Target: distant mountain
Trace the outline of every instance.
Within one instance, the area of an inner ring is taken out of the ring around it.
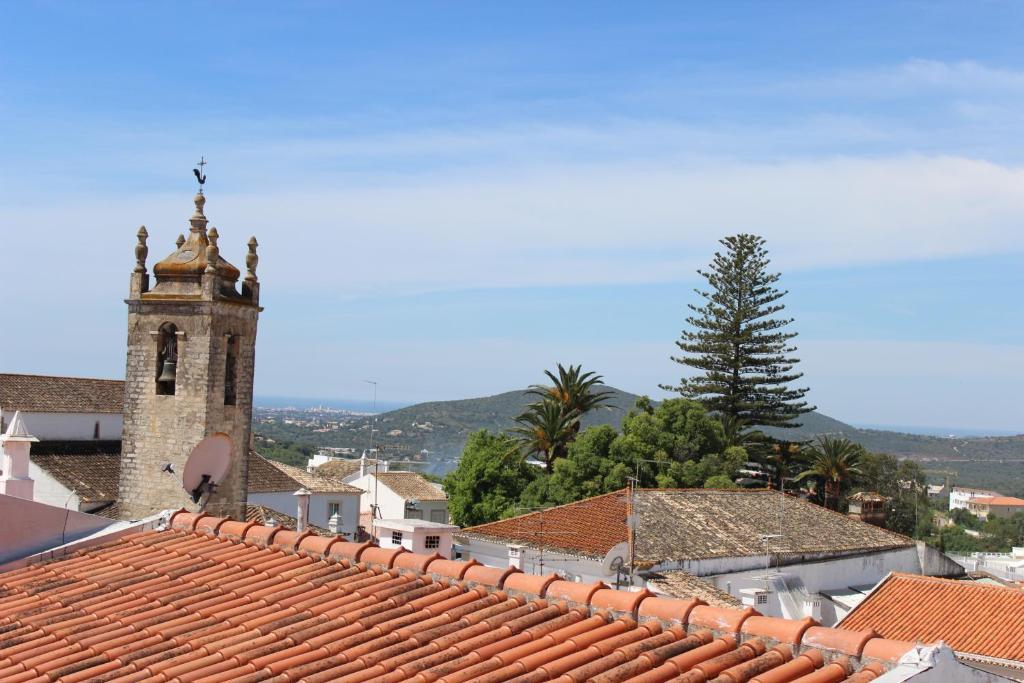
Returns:
[[[438,471],[452,469],[469,434],[479,429],[502,430],[512,427],[514,417],[536,398],[521,391],[511,391],[487,397],[421,403],[377,415],[378,442],[396,453],[414,454],[424,449],[430,452],[431,469]],[[1024,435],[992,437],[949,438],[858,428],[817,412],[802,416],[799,428],[766,430],[778,437],[793,440],[811,440],[820,434],[841,435],[861,444],[870,451],[923,460],[960,461],[995,461],[1020,459],[1024,464]],[[613,395],[608,408],[591,412],[584,419],[584,426],[608,424],[618,428],[622,419],[635,404],[639,396],[607,386]],[[315,435],[320,445],[350,445],[357,448],[366,447],[370,418],[359,418],[347,432],[328,437],[324,434]]]

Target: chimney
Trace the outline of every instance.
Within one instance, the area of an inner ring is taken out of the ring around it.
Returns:
[[[360,477],[364,477],[367,473],[367,463],[366,452],[364,449],[361,454],[360,461]]]
[[[514,545],[510,544],[508,546],[509,568],[522,569],[523,561],[523,547],[519,545]]]
[[[301,488],[293,494],[298,499],[297,512],[297,526],[296,531],[300,533],[305,532],[308,522],[308,515],[311,492],[305,488]]]
[[[33,500],[34,492],[34,484],[29,475],[29,458],[31,443],[39,441],[28,433],[19,412],[16,412],[4,434],[0,436],[0,493],[28,500]]]

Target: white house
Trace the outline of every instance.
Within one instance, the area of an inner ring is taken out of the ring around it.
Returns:
[[[444,524],[448,522],[447,498],[440,486],[429,481],[420,474],[413,472],[368,472],[351,483],[364,491],[360,506],[361,523],[368,531],[371,527],[373,519],[420,519]]]
[[[389,472],[388,461],[367,458],[365,451],[359,459],[336,457],[320,452],[312,457],[308,462],[307,471],[338,479],[348,484],[352,484],[369,473],[378,472]]]
[[[426,554],[438,553],[446,559],[450,559],[453,545],[453,533],[459,529],[454,525],[419,519],[379,519],[373,521],[374,536],[378,539],[378,545],[382,548],[394,548],[401,547],[412,552]]]
[[[0,374],[0,432],[5,431],[7,423],[16,411],[20,412],[27,430],[41,441],[54,441],[121,440],[124,387],[124,381],[99,379],[17,374]]]
[[[247,502],[251,506],[268,508],[291,518],[297,517],[298,500],[294,493],[303,488],[310,492],[307,522],[313,526],[354,540],[358,539],[359,509],[361,490],[334,478],[309,473],[303,469],[267,459],[250,450],[248,475],[249,485]]]
[[[952,487],[950,492],[949,503],[949,510],[962,509],[969,510],[971,502],[976,498],[993,497],[998,497],[1003,494],[994,491],[964,487]]]
[[[909,538],[822,508],[809,502],[769,490],[649,490],[621,491],[456,532],[454,556],[496,567],[514,565],[529,573],[542,574],[554,571],[581,582],[603,581],[614,586],[643,585],[660,592],[658,586],[689,584],[672,573],[685,572],[767,615],[794,618],[812,617],[832,625],[853,606],[834,598],[872,586],[892,571],[940,576],[961,575],[964,569],[939,552]],[[626,519],[633,519],[632,534]]]

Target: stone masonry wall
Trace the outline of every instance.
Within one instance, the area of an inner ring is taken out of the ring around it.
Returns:
[[[120,496],[122,518],[139,518],[169,508],[198,509],[182,486],[181,478],[190,452],[203,438],[218,433],[226,434],[232,441],[231,470],[208,502],[205,509],[212,514],[243,519],[247,487],[247,455],[250,441],[254,355],[258,307],[247,302],[175,298],[143,297],[129,300],[128,339]],[[165,322],[173,323],[185,338],[179,340],[175,395],[156,394],[158,342],[153,333]],[[228,340],[226,334],[239,335],[235,405],[224,405],[224,379]],[[167,462],[174,466],[173,474],[162,471]]]

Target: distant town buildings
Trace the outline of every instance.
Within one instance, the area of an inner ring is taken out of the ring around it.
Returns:
[[[336,478],[310,473],[303,469],[267,459],[252,451],[249,456],[248,475],[248,502],[250,506],[259,506],[293,517],[297,515],[299,502],[294,494],[302,488],[309,492],[307,523],[330,533],[338,534],[349,540],[357,540],[358,536],[360,498],[363,491]]]
[[[976,498],[983,497],[997,497],[1002,494],[994,491],[982,489],[955,486],[951,488],[949,500],[949,510],[962,509],[969,510],[970,502]]]

